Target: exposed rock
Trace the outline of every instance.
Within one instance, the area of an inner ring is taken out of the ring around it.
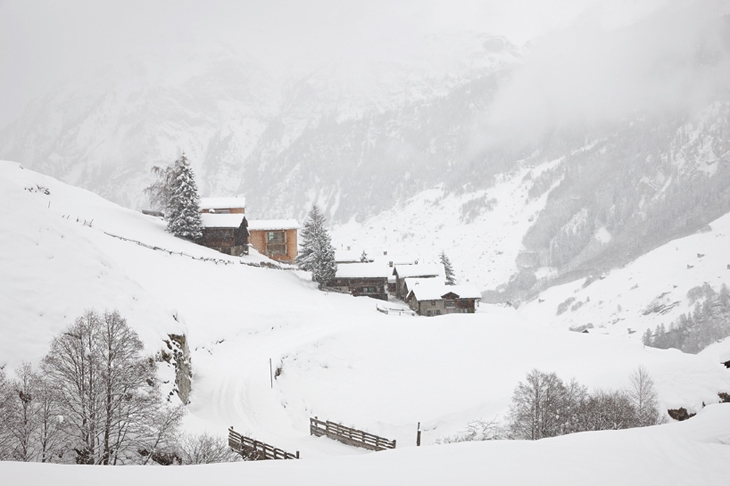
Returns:
[[[675,420],[679,421],[683,421],[688,419],[696,415],[695,413],[689,413],[684,407],[677,409],[669,409],[668,412],[669,416]]]
[[[170,340],[164,340],[173,356],[166,354],[162,358],[174,365],[176,375],[174,392],[176,392],[182,403],[186,405],[189,404],[189,397],[191,390],[192,369],[189,349],[187,343],[186,335],[169,334]]]

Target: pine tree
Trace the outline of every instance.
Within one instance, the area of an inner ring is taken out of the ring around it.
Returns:
[[[325,219],[319,207],[315,204],[310,211],[301,234],[301,250],[295,261],[300,269],[311,271],[313,280],[319,283],[320,287],[324,285],[335,277],[337,268],[335,260],[335,253],[331,243],[331,239],[325,227]]]
[[[193,172],[184,153],[173,166],[170,182],[169,198],[165,215],[168,222],[167,231],[178,237],[198,242],[202,237],[201,220],[199,212],[199,198]]]
[[[456,283],[455,275],[452,264],[447,256],[443,250],[440,255],[440,262],[444,265],[446,281],[446,285],[455,285]]]
[[[363,250],[363,251],[360,258],[360,262],[363,263],[369,263],[370,261],[368,256],[365,250]]]

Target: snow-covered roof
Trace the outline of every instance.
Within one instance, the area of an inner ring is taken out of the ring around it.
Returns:
[[[199,206],[201,210],[208,210],[212,209],[216,210],[220,209],[224,209],[245,208],[245,197],[241,196],[235,196],[231,197],[213,197],[201,198],[200,201]]]
[[[377,263],[350,263],[348,264],[338,264],[337,269],[336,278],[387,278],[390,273],[390,268],[385,265]]]
[[[299,229],[301,225],[295,220],[290,219],[286,220],[248,220],[248,227],[249,231],[257,231],[278,230]]]
[[[439,300],[450,293],[454,294],[461,299],[481,299],[481,294],[475,286],[468,284],[448,286],[436,279],[408,279],[409,297],[412,292],[418,301],[431,300]]]
[[[419,277],[426,277],[430,276],[439,277],[445,277],[445,272],[443,264],[416,264],[414,265],[395,265],[394,267],[393,274],[397,274],[398,278]]]
[[[205,228],[238,228],[241,224],[245,214],[227,214],[205,213],[200,214],[202,226]]]

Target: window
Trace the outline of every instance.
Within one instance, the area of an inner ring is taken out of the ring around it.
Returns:
[[[285,231],[267,231],[266,235],[267,247],[267,254],[272,255],[283,254],[287,254],[285,235]]]
[[[455,301],[451,300],[446,300],[445,303],[445,308],[448,309],[454,309],[455,307]]]

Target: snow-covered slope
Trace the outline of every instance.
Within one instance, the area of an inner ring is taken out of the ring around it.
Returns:
[[[251,267],[263,257],[232,258],[165,234],[163,222],[108,203],[97,196],[8,162],[0,163],[0,216],[5,230],[0,237],[2,361],[12,368],[24,360],[35,362],[46,352],[50,339],[86,308],[118,308],[142,337],[150,353],[156,352],[168,332],[185,332],[191,349],[194,376],[188,427],[223,432],[228,425],[289,450],[300,450],[308,456],[362,453],[344,446],[308,436],[308,418],[313,415],[353,425],[397,440],[404,447],[412,445],[416,422],[423,423],[425,444],[459,430],[470,420],[505,415],[514,386],[533,368],[557,372],[563,379],[574,377],[590,387],[626,387],[629,374],[639,365],[645,366],[656,381],[663,407],[695,410],[718,401],[717,392],[730,391],[730,374],[714,359],[646,348],[623,337],[578,334],[529,322],[512,309],[483,305],[475,315],[455,315],[433,318],[387,315],[377,312],[374,300],[318,291],[307,275],[294,271]],[[271,388],[268,360],[278,374]]]
[[[533,442],[521,441],[504,441],[452,444],[441,446],[400,449],[347,458],[303,458],[297,461],[265,461],[201,466],[167,467],[126,466],[122,467],[94,466],[73,467],[45,464],[0,462],[0,474],[12,484],[102,484],[111,486],[132,484],[145,485],[174,484],[180,486],[205,484],[213,481],[220,485],[237,485],[243,482],[259,485],[400,485],[406,484],[435,485],[451,484],[468,485],[493,484],[503,486],[541,484],[559,486],[589,484],[599,486],[693,485],[724,486],[730,473],[730,404],[709,406],[691,421],[644,429],[584,433]]]
[[[707,284],[719,293],[721,285],[730,283],[730,213],[712,222],[704,231],[672,241],[644,255],[623,267],[600,275],[583,278],[545,290],[537,297],[519,309],[519,313],[532,321],[563,328],[581,328],[590,327],[589,332],[629,337],[639,342],[645,329],[654,329],[662,323],[667,327],[681,315],[691,312],[698,298],[688,295],[690,290]]]

